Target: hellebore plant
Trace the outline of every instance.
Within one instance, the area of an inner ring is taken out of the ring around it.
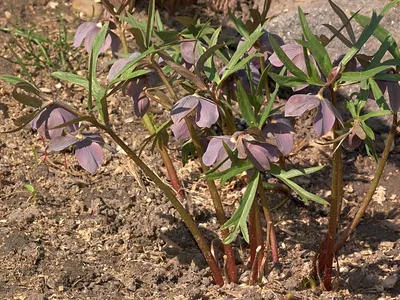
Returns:
[[[356,14],[351,17],[365,29],[357,41],[352,30],[351,21],[333,2],[329,2],[344,24],[340,30],[327,26],[333,33],[331,39],[321,41],[313,34],[301,9],[299,14],[303,37],[294,44],[284,44],[281,39],[263,29],[270,2],[266,1],[262,14],[252,11],[253,20],[245,23],[230,14],[236,29],[242,36],[241,41],[224,40],[221,27],[216,28],[189,18],[178,19],[186,27],[179,32],[165,29],[153,0],[149,2],[148,21],[144,24],[133,19],[134,1],[118,2],[115,8],[110,1],[103,0],[107,12],[106,21],[101,28],[94,23],[84,23],[77,30],[73,46],[78,46],[84,41],[89,57],[87,77],[65,72],[54,72],[52,76],[82,87],[87,91],[87,110],[75,109],[67,103],[46,98],[35,85],[15,76],[0,76],[1,79],[14,85],[13,97],[22,104],[35,109],[30,113],[15,119],[16,131],[31,123],[42,137],[50,140],[46,148],[52,151],[60,151],[73,146],[79,165],[94,175],[103,162],[102,148],[108,148],[100,134],[107,134],[164,193],[188,227],[204,256],[216,284],[221,286],[229,282],[238,282],[239,277],[235,254],[236,238],[240,234],[249,245],[249,258],[247,266],[250,271],[249,284],[260,283],[270,263],[279,261],[279,252],[274,223],[273,211],[283,206],[294,191],[304,202],[311,201],[330,206],[330,212],[328,232],[314,261],[313,278],[322,281],[323,288],[331,290],[333,270],[333,258],[356,227],[370,202],[381,177],[398,125],[397,115],[399,108],[399,79],[400,53],[396,44],[387,31],[377,29],[381,19],[398,0],[387,4],[379,15],[373,13],[372,18]],[[358,212],[346,229],[336,239],[343,191],[342,145],[349,150],[364,144],[368,153],[377,158],[373,145],[375,134],[366,122],[370,118],[388,114],[394,117],[385,149],[378,163],[376,174]],[[316,109],[314,127],[318,137],[333,132],[332,177],[332,196],[330,202],[304,189],[291,179],[319,171],[322,166],[294,169],[284,159],[292,153],[294,128],[293,118]],[[209,192],[220,228],[217,238],[209,243],[184,205],[187,200],[169,153],[172,138],[169,129],[176,139],[184,142],[180,150],[183,163],[196,158]],[[168,173],[170,183],[160,177],[142,160],[137,152],[129,147],[113,129],[109,114],[108,97],[122,95],[129,95],[133,103],[133,114],[141,119],[151,136],[144,141],[143,148],[152,141],[152,149],[158,149]],[[115,56],[116,35],[110,31],[111,21],[116,25],[124,51],[110,68],[107,84],[99,84],[97,68],[99,55],[110,47]],[[245,180],[246,188],[235,212],[230,217],[226,212],[218,188],[231,180]],[[345,102],[352,118],[344,121],[337,107],[336,95],[342,85],[358,84],[361,91]],[[309,86],[319,87],[319,92],[314,94],[293,94],[283,107],[275,105],[276,96],[281,86],[287,86],[298,92]],[[336,37],[351,48],[335,64],[324,47]],[[383,44],[374,55],[366,58],[358,52],[373,34]],[[161,119],[148,111],[150,105],[158,105],[169,112],[170,120]],[[362,114],[362,109],[372,96],[378,105],[379,111]],[[272,208],[271,203],[279,195],[285,198],[281,204]],[[395,58],[381,62],[387,51]],[[389,94],[389,106],[384,99],[385,88]],[[348,32],[350,41],[341,32],[344,28]],[[133,37],[132,45],[127,42],[127,34]],[[353,73],[357,61],[362,68]],[[275,89],[271,91],[271,78],[275,83]],[[129,54],[129,48],[135,48],[135,52]],[[283,68],[276,74],[276,68]]]

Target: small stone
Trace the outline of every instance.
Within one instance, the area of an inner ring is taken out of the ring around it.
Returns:
[[[40,88],[40,91],[44,93],[50,93],[53,91],[51,89],[43,87],[44,88]]]
[[[391,274],[393,275],[389,275],[382,281],[382,285],[384,289],[390,289],[394,287],[398,279],[398,275],[396,274]]]
[[[57,83],[55,86],[57,89],[61,89],[62,85],[61,83]]]
[[[6,19],[10,19],[12,15],[11,14],[9,11],[5,11],[5,14],[4,12]]]

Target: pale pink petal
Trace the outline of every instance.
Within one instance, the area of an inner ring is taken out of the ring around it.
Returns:
[[[322,136],[328,133],[332,128],[334,124],[336,119],[334,114],[327,103],[329,101],[323,100],[325,101],[320,101],[320,104],[318,108],[318,111],[315,117],[314,122],[314,128],[316,132],[318,137]]]
[[[68,134],[64,136],[58,136],[51,139],[48,145],[48,149],[52,151],[60,151],[65,149],[75,144],[81,140],[76,137],[72,135]]]
[[[217,122],[219,115],[218,110],[218,106],[213,102],[205,98],[201,97],[199,99],[199,104],[197,107],[196,119],[196,123],[200,128],[204,128],[205,127],[209,128],[214,124]]]
[[[206,166],[210,166],[214,164],[214,163],[218,163],[226,158],[228,155],[224,147],[223,143],[225,143],[230,149],[234,149],[235,145],[231,142],[231,136],[221,136],[217,137],[213,137],[210,141],[207,147],[207,149],[203,156],[203,162]]]
[[[201,97],[191,95],[183,98],[176,103],[174,105],[171,111],[171,118],[174,123],[176,123],[183,119],[185,117],[199,105],[199,98]]]
[[[185,140],[190,138],[190,133],[186,123],[185,119],[181,119],[181,120],[177,122],[172,124],[171,129],[176,139],[181,140]]]
[[[102,149],[100,145],[87,139],[80,141],[76,146],[75,155],[77,159],[79,164],[86,170],[92,174],[94,174],[96,170],[100,167],[103,162],[103,158]]]
[[[198,52],[196,48],[196,44],[200,42],[192,41],[188,41],[190,42],[184,42],[180,44],[181,54],[184,60],[188,63],[193,65],[198,59]]]
[[[291,116],[293,117],[298,116],[309,110],[316,108],[318,106],[320,101],[315,95],[310,95],[298,94],[290,97],[286,103],[285,108],[285,117],[289,117]]]
[[[96,23],[92,22],[86,22],[82,24],[78,27],[78,28],[75,35],[74,40],[73,46],[75,47],[79,47],[89,32],[95,28],[96,28]]]

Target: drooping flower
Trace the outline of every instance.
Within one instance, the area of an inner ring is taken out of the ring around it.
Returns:
[[[280,47],[292,62],[301,70],[307,75],[307,67],[303,50],[303,46],[298,44],[286,44]],[[275,52],[270,56],[269,60],[272,65],[276,67],[281,67],[284,65]],[[313,56],[309,54],[310,63],[313,63],[321,76],[315,60]],[[294,91],[298,91],[308,86],[308,84],[303,84],[293,88]],[[288,71],[287,74],[289,76],[293,76],[293,74]]]
[[[209,128],[215,123],[217,122],[219,115],[218,111],[218,107],[215,103],[208,99],[197,95],[189,95],[176,102],[173,107],[171,111],[171,118],[173,123],[177,123],[183,119],[187,116],[193,111],[195,111],[195,124],[201,128],[205,127]]]
[[[145,93],[145,89],[151,87],[159,81],[159,77],[156,73],[152,72],[151,73],[141,76],[132,80],[126,89],[124,94],[129,95],[133,102],[134,114],[138,117],[142,118],[146,114],[148,110],[150,105],[150,101]],[[117,60],[110,69],[108,76],[108,80],[112,81],[115,77],[123,68],[127,64],[135,58],[141,54],[138,52],[134,52],[130,57]]]
[[[69,125],[63,128],[53,128],[67,122],[71,121],[77,118],[77,116],[69,111],[55,104],[52,104],[46,108],[34,118],[31,124],[32,129],[37,130],[40,136],[44,138],[51,139],[62,135],[63,131],[68,132],[72,132],[76,131],[78,127],[77,123]]]
[[[231,140],[231,136],[216,136],[211,138],[207,147],[207,149],[202,158],[203,162],[206,166],[211,166],[211,165],[220,163],[228,157],[226,150],[224,147],[224,142],[232,151],[235,147],[235,144]],[[221,171],[228,169],[231,165],[231,161],[232,160],[228,159],[220,166],[218,170]]]
[[[279,160],[279,156],[277,148],[273,145],[267,142],[263,136],[255,137],[246,131],[239,131],[241,132],[236,132],[231,136],[213,137],[211,140],[203,157],[204,164],[208,165],[217,164],[226,158],[227,154],[225,149],[223,143],[227,144],[232,150],[238,149],[238,159],[248,159],[254,166],[256,168],[262,171],[270,170],[270,162],[275,162]],[[228,160],[218,169],[221,171],[230,167],[232,161]]]
[[[326,135],[332,128],[335,122],[335,119],[337,119],[342,123],[341,117],[339,113],[336,109],[331,102],[326,99],[321,98],[316,95],[310,94],[297,94],[290,97],[286,103],[285,108],[285,117],[294,117],[302,115],[306,111],[318,108],[317,114],[314,119],[314,128],[318,136]]]
[[[253,135],[245,133],[245,134],[239,132],[232,136],[233,140],[236,141],[236,148],[238,151],[238,159],[244,159],[248,158],[250,162],[254,165],[254,167],[261,171],[265,171],[270,169],[270,162],[275,162],[279,160],[279,156],[277,148],[273,145],[255,138]]]
[[[84,40],[84,45],[85,49],[88,53],[90,52],[95,38],[97,34],[101,29],[101,28],[97,23],[93,22],[85,22],[79,26],[75,34],[73,46],[78,48]],[[121,42],[119,38],[116,34],[109,30],[108,31],[105,40],[100,50],[100,54],[104,52],[111,47],[113,53],[117,52]]]
[[[289,155],[293,148],[293,138],[292,134],[294,130],[293,126],[288,118],[285,118],[279,114],[274,116],[264,125],[263,130],[263,135],[267,138],[273,139],[279,151],[285,156]]]
[[[94,174],[98,168],[102,165],[103,161],[102,147],[100,146],[105,143],[100,135],[87,132],[83,132],[82,134],[68,134],[64,136],[60,136],[53,138],[47,146],[49,150],[56,151],[60,151],[72,146],[75,146],[75,156],[79,163],[84,169],[92,174]]]
[[[383,95],[387,90],[388,94],[388,104],[392,112],[396,113],[399,111],[400,105],[400,86],[398,81],[397,81],[376,80],[376,82],[380,88]],[[374,99],[374,97],[371,92],[370,98]]]

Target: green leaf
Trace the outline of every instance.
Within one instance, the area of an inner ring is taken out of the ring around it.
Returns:
[[[395,1],[391,1],[385,5],[380,14],[381,17],[385,16],[392,7],[394,7],[397,3],[398,5],[399,0],[393,0]]]
[[[391,110],[378,110],[380,111],[376,111],[370,112],[364,115],[360,116],[360,120],[365,121],[369,119],[369,118],[382,116],[394,114],[393,113]]]
[[[360,122],[362,127],[364,131],[371,140],[375,140],[375,135],[373,131],[366,123],[364,123],[366,122],[360,119]]]
[[[234,14],[232,14],[230,10],[228,10],[228,14],[230,18],[234,24],[236,29],[240,34],[242,36],[247,39],[249,36],[249,32],[245,24],[239,19],[234,16]]]
[[[278,175],[284,178],[288,179],[300,176],[307,175],[320,171],[325,166],[320,166],[307,168],[303,169],[294,169],[287,171],[285,171],[281,169],[277,166],[275,165],[271,165],[271,171],[270,169],[271,174],[276,175]]]
[[[317,62],[323,74],[328,78],[329,74],[333,67],[328,54],[325,48],[315,36],[311,30],[308,24],[302,9],[298,6],[298,11],[303,33],[307,41],[309,42],[308,47],[311,53]]]
[[[377,16],[375,11],[373,11],[373,14],[370,22],[365,28],[359,38],[357,42],[349,50],[343,58],[341,62],[342,65],[347,65],[348,62],[357,54],[374,32],[376,29],[381,19],[382,18]],[[358,16],[354,17],[357,21],[356,17]]]
[[[205,70],[205,62],[209,60],[211,65],[212,60],[212,56],[216,53],[215,52],[225,46],[222,44],[217,44],[209,48],[201,55],[196,63],[195,68],[195,72],[200,78],[201,74],[201,70],[202,71],[207,75],[206,73],[208,73],[207,79],[211,80],[212,82],[215,77],[215,72],[214,70],[214,74],[211,74]]]
[[[307,204],[308,200],[323,204],[325,204],[329,205],[329,202],[328,202],[319,196],[307,191],[294,182],[289,179],[277,175],[276,177],[283,181],[285,183],[302,198],[302,200]]]
[[[134,38],[136,43],[139,48],[140,53],[141,52],[144,52],[147,48],[145,38],[142,31],[138,28],[131,28],[127,30],[134,36]]]
[[[70,83],[83,87],[87,90],[89,90],[89,83],[87,79],[81,76],[74,74],[73,74],[66,72],[56,71],[58,72],[54,72],[50,75],[58,79],[70,82]]]
[[[232,167],[221,172],[215,171],[212,173],[206,174],[206,178],[209,180],[214,180],[221,179],[220,184],[221,186],[225,184],[228,181],[237,175],[242,173],[254,167],[253,166],[252,164],[246,160],[245,160],[243,161],[242,161],[238,164]]]
[[[169,31],[164,30],[162,31],[156,31],[155,33],[163,42],[167,44],[173,42],[177,41],[179,37],[179,32],[174,30],[167,30]]]
[[[34,194],[36,192],[34,187],[33,186],[29,184],[25,184],[24,187],[24,188],[30,192],[30,193]]]
[[[374,79],[373,80],[372,78],[368,80],[369,85],[372,90],[373,94],[377,104],[381,109],[386,110],[390,110],[389,106],[388,105],[380,88]]]
[[[93,119],[89,116],[79,116],[74,119],[67,122],[65,122],[54,127],[48,129],[51,130],[61,128],[63,128],[80,122],[87,121]]]
[[[278,84],[282,86],[291,87],[296,87],[300,85],[308,83],[307,82],[307,80],[304,80],[294,76],[289,76],[279,75],[272,72],[269,72],[270,77]]]
[[[332,25],[328,24],[322,24],[326,27],[331,31],[334,35],[335,36],[330,38],[331,41],[335,37],[339,38],[340,41],[349,48],[351,48],[353,46],[352,42],[348,40],[345,36],[334,27]]]
[[[146,45],[148,48],[151,44],[151,39],[153,35],[154,20],[155,12],[155,0],[150,0],[149,2],[148,13],[148,17],[146,33],[146,38],[145,43],[146,41]]]
[[[126,72],[121,76],[118,78],[112,80],[109,85],[124,81],[127,81],[144,75],[147,74],[151,73],[152,71],[148,69],[143,69],[141,70],[136,70],[132,72]]]
[[[359,81],[367,80],[373,77],[377,74],[383,71],[388,69],[390,67],[385,65],[383,66],[379,66],[369,70],[358,72],[343,72],[340,78],[340,81],[345,82],[361,82]]]
[[[329,0],[329,4],[330,4],[334,12],[338,15],[346,29],[347,32],[352,43],[355,43],[356,39],[355,40],[355,35],[350,22],[346,15],[340,7],[336,5],[333,1]]]
[[[380,25],[378,25],[374,31],[373,34],[382,44],[387,38],[391,44],[388,50],[392,55],[395,58],[400,58],[400,52],[395,41],[392,36],[385,28]],[[354,18],[362,27],[366,28],[372,21],[369,17],[358,14],[354,15],[354,13],[353,12]]]
[[[9,83],[13,85],[17,85],[15,84],[20,83],[22,82],[25,83],[30,84],[29,82],[19,77],[10,75],[0,75],[0,80],[2,80]],[[31,85],[33,86],[32,83]]]
[[[250,181],[242,198],[239,206],[235,213],[220,229],[227,229],[233,227],[230,234],[228,236],[224,241],[225,245],[231,243],[236,237],[240,229],[241,230],[244,240],[249,243],[249,237],[247,225],[247,218],[248,216],[257,191],[258,184],[260,179],[260,172],[256,170]]]
[[[236,51],[231,58],[227,66],[226,67],[227,71],[222,76],[220,84],[230,75],[237,71],[231,71],[238,67],[237,66],[238,62],[242,59],[244,54],[248,52],[248,51],[253,45],[261,36],[263,34],[261,30],[261,26],[259,26],[249,37],[245,39],[245,40]],[[243,63],[242,67],[245,65]],[[239,68],[240,69],[235,69],[237,70],[241,69]]]
[[[237,99],[242,117],[244,118],[247,123],[248,124],[252,126],[256,125],[256,120],[253,109],[249,100],[249,98],[242,85],[240,81],[237,81]]]
[[[97,70],[97,62],[101,47],[105,40],[109,24],[107,21],[96,35],[91,48],[89,59],[89,80],[88,107],[89,111],[93,109],[92,98],[95,94],[95,91],[101,90],[101,87],[97,80],[96,72]],[[108,113],[101,110],[100,115],[101,118],[107,125],[108,121]],[[95,97],[96,102],[98,107],[100,106],[98,101],[102,100]]]
[[[277,41],[274,38],[270,33],[269,35],[269,39],[272,47],[275,53],[278,57],[280,60],[289,71],[299,79],[305,81],[308,79],[308,75],[307,75],[299,68],[295,65],[281,48]]]

